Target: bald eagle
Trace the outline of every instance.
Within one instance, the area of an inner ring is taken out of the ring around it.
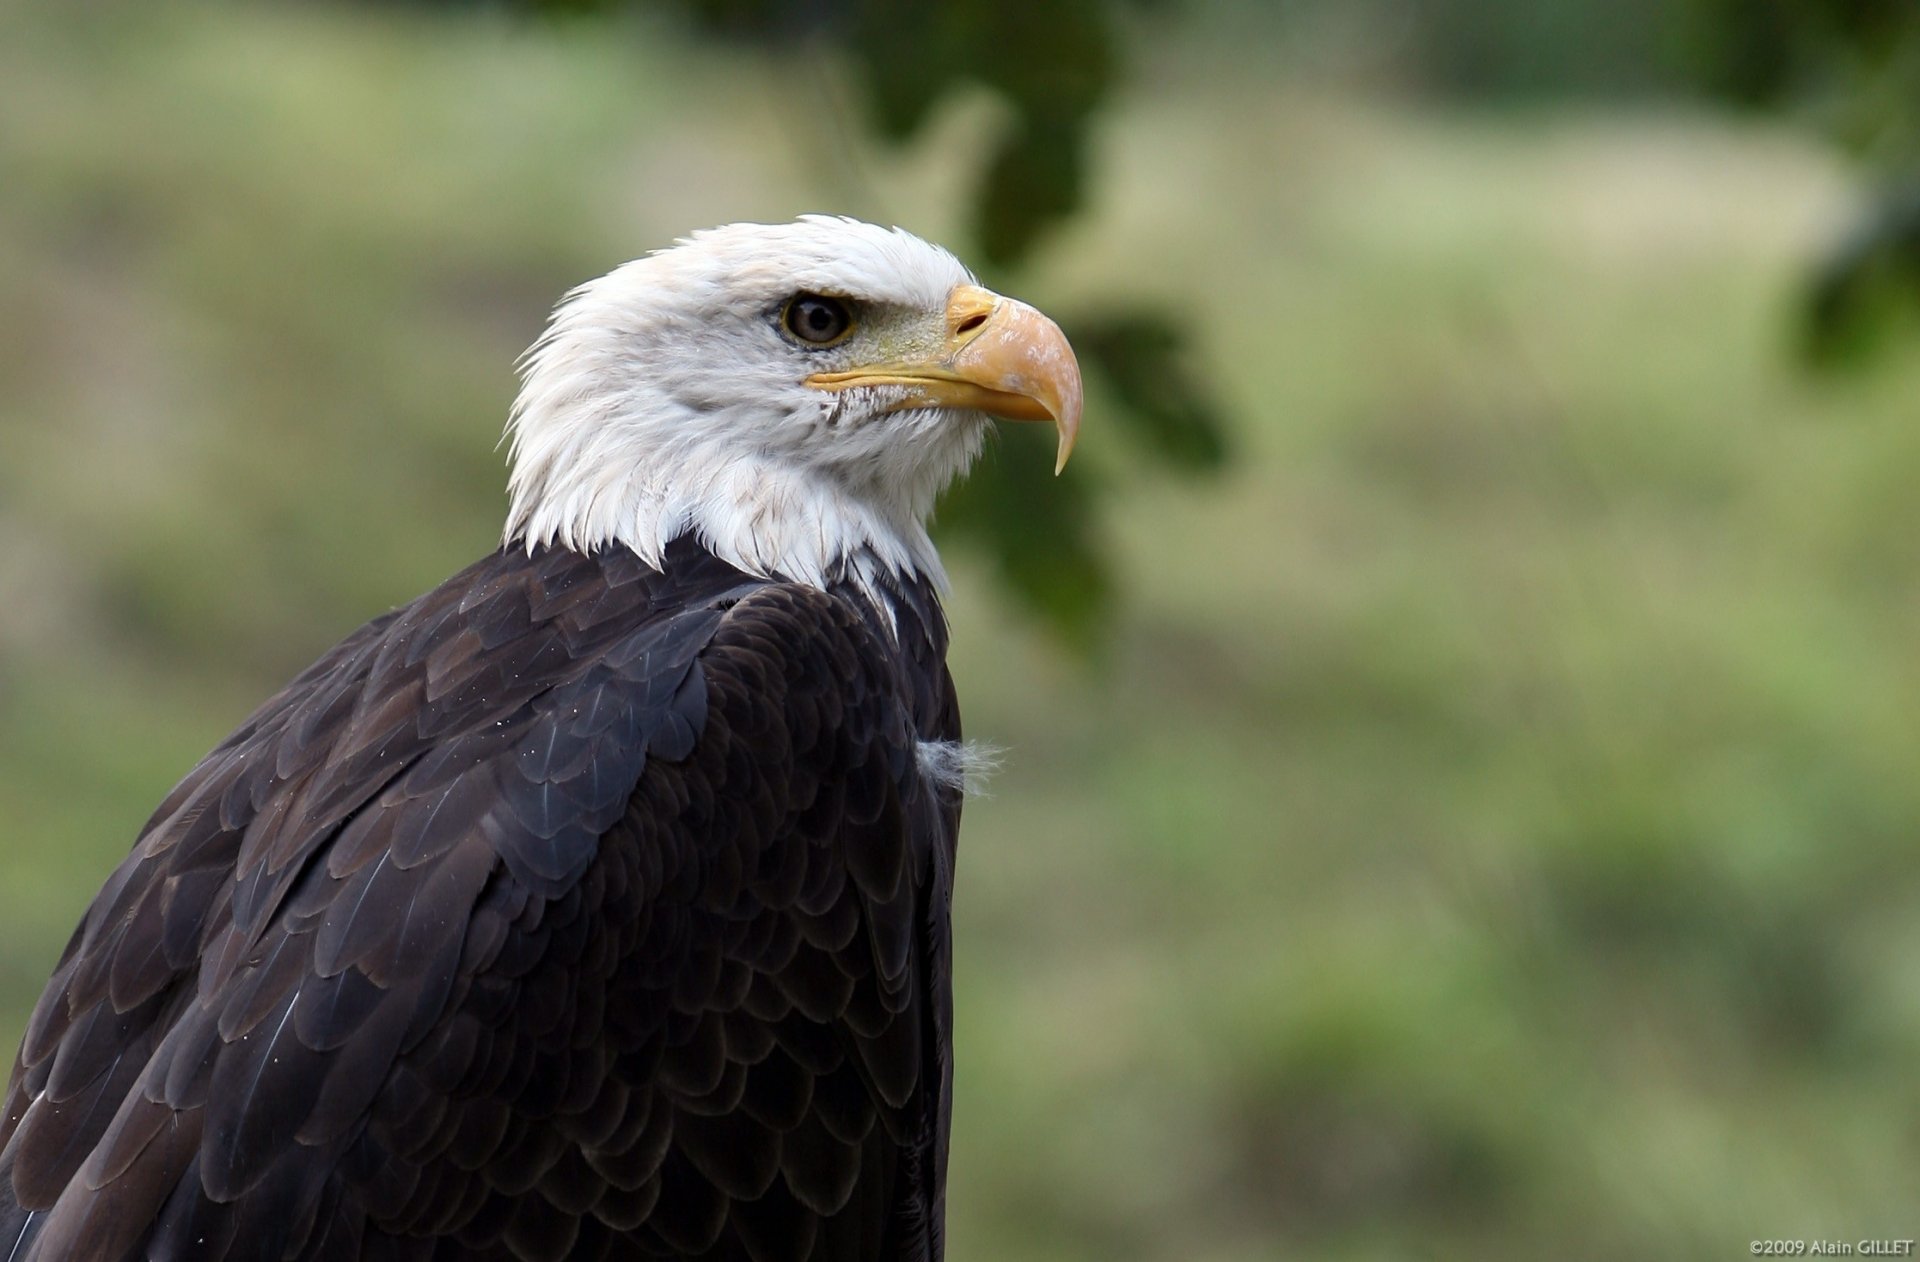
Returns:
[[[510,506],[503,548],[349,636],[251,716],[167,795],[84,915],[32,1016],[0,1112],[0,1262],[147,1259],[937,1259],[941,1256],[951,1089],[950,908],[963,757],[940,598],[944,577],[924,525],[938,492],[970,464],[993,416],[1054,422],[1064,463],[1082,412],[1079,371],[1059,328],[1032,308],[982,289],[951,255],[906,233],[834,217],[704,231],[574,290],[529,353],[511,416]]]

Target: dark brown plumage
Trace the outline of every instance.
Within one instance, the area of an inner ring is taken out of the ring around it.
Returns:
[[[921,579],[868,596],[750,578],[682,537],[657,572],[625,549],[502,551],[349,637],[249,719],[173,790],[84,916],[32,1018],[0,1117],[0,1260],[104,1259],[932,1259],[940,1257],[949,1084],[949,907],[959,795],[921,774],[916,742],[958,738],[941,612]]]

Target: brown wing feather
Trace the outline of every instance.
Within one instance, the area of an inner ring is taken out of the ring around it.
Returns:
[[[500,554],[350,638],[257,713],[170,794],[76,932],[31,1022],[0,1119],[0,1244],[26,1258],[931,1258],[939,1254],[947,1095],[946,920],[957,804],[917,776],[913,741],[955,734],[939,613],[924,590],[897,592],[892,616],[835,595],[749,580],[683,542],[661,575],[626,555]]]

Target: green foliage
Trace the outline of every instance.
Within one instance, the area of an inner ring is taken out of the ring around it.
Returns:
[[[1920,331],[1920,183],[1910,188],[1888,192],[1875,199],[1850,232],[1834,245],[1816,273],[1806,314],[1804,345],[1817,362],[1828,365],[1858,363],[1885,346],[1895,331],[1911,337]]]
[[[1091,654],[1103,647],[1112,586],[1102,541],[1097,535],[1088,477],[1053,478],[1053,433],[1023,427],[997,433],[980,473],[948,492],[940,507],[941,535],[979,546],[992,560],[997,578],[1078,650]]]
[[[1815,94],[1824,95],[1844,138],[1857,145],[1875,145],[1883,135],[1912,128],[1911,108],[1889,112],[1874,103],[1897,104],[1915,69],[1911,42],[1920,32],[1920,14],[1904,0],[1693,0],[1690,52],[1692,62],[1710,87],[1752,105],[1777,105]]]
[[[1191,362],[1188,343],[1168,317],[1140,309],[1113,314],[1097,313],[1072,321],[1080,357],[1098,372],[1120,406],[1113,415],[1129,428],[1146,451],[1184,470],[1209,473],[1226,463],[1225,425],[1204,379]]]
[[[1920,287],[1910,261],[1920,249],[1914,189],[1920,186],[1920,5],[1906,0],[1659,0],[1290,0],[1269,6],[1244,5],[1244,21],[1309,59],[1329,42],[1349,41],[1365,51],[1345,54],[1340,65],[1449,100],[1510,108],[1576,100],[1633,101],[1661,108],[1702,97],[1811,126],[1859,164],[1871,188],[1852,221],[1836,232],[1823,256],[1810,269],[1796,323],[1807,359],[1821,368],[1860,365],[1876,350],[1909,339],[1920,326]]]
[[[1612,0],[1597,4],[1587,0],[1383,0],[1372,7],[1382,15],[1376,27],[1406,79],[1425,88],[1461,98],[1517,102],[1568,97],[1618,96],[1661,90],[1675,77],[1665,55],[1671,34],[1672,0]],[[1327,9],[1354,7],[1334,0]]]
[[[1808,117],[1879,175],[1882,188],[1828,251],[1808,288],[1804,345],[1815,362],[1828,366],[1861,362],[1864,349],[1886,344],[1890,330],[1920,328],[1920,7],[1905,0],[1695,0],[1693,62],[1710,88],[1755,108],[1789,111]]]
[[[943,100],[969,86],[987,87],[1008,106],[1011,118],[977,184],[974,200],[975,233],[986,263],[1009,267],[1026,257],[1044,232],[1081,209],[1086,197],[1085,151],[1095,114],[1107,102],[1118,75],[1119,0],[1070,0],[1038,5],[1017,0],[950,0],[944,3],[901,5],[882,0],[825,0],[798,6],[778,0],[520,0],[522,8],[561,14],[654,9],[678,12],[709,37],[737,40],[778,55],[801,42],[833,48],[846,58],[864,90],[870,125],[879,136],[899,144],[921,132]]]
[[[1827,367],[1856,364],[1920,322],[1920,199],[1920,8],[1908,0],[1692,0],[1685,6],[1639,3],[1599,6],[1567,0],[1434,0],[1417,6],[1418,52],[1410,56],[1410,77],[1479,100],[1563,95],[1599,89],[1611,93],[1700,91],[1756,111],[1788,115],[1816,127],[1863,164],[1880,189],[1832,243],[1809,279],[1802,318],[1803,348],[1814,363]]]
[[[1076,0],[1044,5],[1011,0],[973,0],[924,6],[912,14],[881,0],[852,4],[843,44],[866,87],[875,126],[890,140],[906,141],[922,128],[941,99],[971,84],[988,87],[1011,107],[1012,123],[1000,138],[974,193],[975,234],[986,262],[1001,269],[1016,264],[1030,252],[1045,231],[1081,209],[1086,199],[1086,146],[1096,111],[1108,100],[1117,72],[1114,0]]]

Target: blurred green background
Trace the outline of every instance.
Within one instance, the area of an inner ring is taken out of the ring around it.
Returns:
[[[1082,636],[1009,587],[991,548],[953,547],[956,671],[971,733],[1006,747],[1005,770],[967,812],[957,913],[958,1072],[950,1253],[957,1260],[1736,1258],[1755,1240],[1915,1236],[1920,1215],[1920,323],[1889,314],[1845,374],[1813,372],[1802,352],[1817,287],[1875,219],[1913,141],[1915,55],[1817,30],[1791,62],[1752,53],[1806,8],[1789,2],[1581,5],[1460,2],[1149,7],[1107,13],[1118,74],[1085,125],[1081,210],[1056,216],[1004,282],[1048,310],[1147,312],[1182,336],[1191,382],[1228,420],[1225,467],[1206,481],[1163,476],[1150,444],[1118,442],[1124,390],[1097,380],[1075,466],[1059,486],[1113,592]],[[434,584],[497,542],[512,362],[564,288],[696,226],[826,209],[890,220],[971,253],[980,178],[1013,108],[986,86],[944,92],[901,144],[873,138],[858,66],[828,33],[770,53],[677,17],[97,1],[0,10],[0,1043],[9,1049],[79,912],[169,785],[265,695],[358,623]],[[1010,442],[988,453],[988,487],[1033,456]],[[1912,10],[1854,2],[1841,10],[1894,30]]]

